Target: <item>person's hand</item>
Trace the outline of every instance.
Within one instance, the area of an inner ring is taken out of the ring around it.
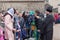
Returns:
[[[41,18],[39,15],[38,17],[36,13],[35,16],[37,18]]]
[[[14,29],[12,30],[16,32],[16,29]]]
[[[22,29],[18,30],[16,31],[18,32],[22,31],[20,30]]]
[[[18,33],[20,30],[17,30]]]
[[[41,17],[37,16],[35,17],[39,18]]]
[[[40,30],[36,30],[39,32],[40,32]]]

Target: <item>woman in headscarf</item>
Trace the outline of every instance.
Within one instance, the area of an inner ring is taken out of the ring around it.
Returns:
[[[5,21],[4,19],[5,25],[5,39],[10,40],[14,40],[13,29],[13,19],[14,13],[17,11],[13,8],[10,8],[4,16],[5,16]]]

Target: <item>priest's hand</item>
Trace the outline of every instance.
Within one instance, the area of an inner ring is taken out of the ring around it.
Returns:
[[[38,30],[36,31],[40,32],[42,31]]]

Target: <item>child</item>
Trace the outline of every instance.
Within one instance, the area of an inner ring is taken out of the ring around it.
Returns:
[[[0,40],[4,40],[3,35],[4,37],[3,33],[3,29],[0,25]]]

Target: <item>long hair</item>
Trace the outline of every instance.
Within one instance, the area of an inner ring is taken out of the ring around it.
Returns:
[[[24,19],[25,21],[26,16],[24,11],[22,15],[22,16]]]
[[[23,12],[22,17],[25,18],[25,12]]]

